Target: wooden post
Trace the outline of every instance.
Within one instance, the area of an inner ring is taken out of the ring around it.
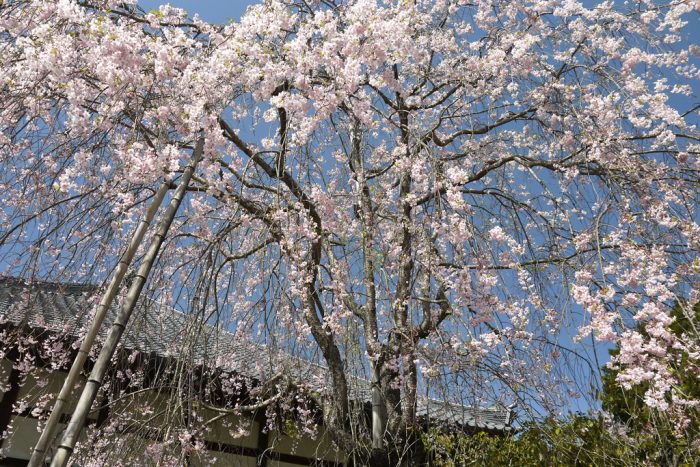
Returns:
[[[259,424],[257,436],[257,449],[259,454],[257,459],[258,467],[267,467],[269,456],[268,448],[269,440],[269,433],[266,428],[267,419],[265,415],[265,411],[263,408],[262,414],[256,414],[255,419]]]

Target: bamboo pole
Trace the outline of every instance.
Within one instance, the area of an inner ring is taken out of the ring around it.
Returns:
[[[191,164],[185,169],[173,196],[161,220],[159,227],[139,268],[130,287],[120,312],[115,320],[83,390],[77,406],[65,431],[51,463],[51,467],[65,467],[74,449],[107,370],[108,366],[135,306],[162,244],[165,238],[183,198],[197,164],[202,156],[204,145],[204,139],[200,138],[197,142]]]
[[[43,465],[46,452],[55,434],[56,428],[64,411],[65,406],[69,403],[71,394],[87,359],[91,348],[99,332],[107,312],[111,305],[120,287],[122,281],[144,236],[163,200],[171,183],[166,181],[160,187],[155,196],[144,217],[140,222],[125,252],[121,257],[110,282],[101,299],[90,327],[82,342],[77,355],[72,365],[55,402],[53,408],[39,439],[36,444],[29,462],[28,467],[38,467]]]

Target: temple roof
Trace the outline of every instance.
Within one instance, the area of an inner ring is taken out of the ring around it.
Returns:
[[[123,348],[168,358],[181,358],[184,352],[188,353],[187,357],[198,363],[207,362],[225,371],[230,371],[263,381],[281,367],[296,381],[303,382],[306,386],[320,391],[330,384],[329,372],[326,367],[284,352],[271,352],[269,347],[215,326],[202,323],[201,318],[188,315],[149,299],[139,301],[122,339]],[[89,324],[99,288],[93,285],[38,282],[27,283],[15,278],[0,277],[0,324],[5,323],[78,337]],[[500,432],[511,430],[512,409],[507,407],[477,408],[431,399],[418,400],[417,415],[433,421],[477,429]],[[354,400],[371,400],[370,382],[362,377],[348,376],[350,395]],[[108,312],[105,323],[112,323],[118,310],[114,305]],[[101,336],[105,336],[108,324],[102,326]]]

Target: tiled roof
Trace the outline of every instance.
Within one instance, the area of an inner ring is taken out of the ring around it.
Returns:
[[[122,340],[124,348],[155,354],[162,357],[182,356],[184,351],[191,353],[187,357],[199,362],[215,362],[220,369],[237,372],[248,377],[263,379],[273,371],[273,367],[283,366],[295,380],[304,382],[314,388],[321,389],[329,383],[329,373],[325,367],[284,353],[271,354],[265,346],[209,325],[202,326],[193,318],[152,300],[142,300],[135,310]],[[89,325],[97,288],[92,285],[37,282],[28,285],[17,279],[0,277],[0,321],[58,332],[71,336],[79,336],[81,329]],[[417,415],[439,422],[493,431],[509,430],[513,412],[508,408],[475,408],[433,400],[425,400],[418,403]],[[350,377],[349,381],[351,397],[370,401],[370,383],[363,378]],[[118,312],[115,306],[108,313],[105,323],[111,323]],[[107,325],[103,325],[102,336],[106,334]]]
[[[425,401],[418,401],[417,412],[418,417],[425,417],[431,420],[456,426],[467,426],[484,430],[501,432],[502,431],[511,431],[512,415],[512,408],[502,408],[498,407],[473,409],[473,408],[437,400],[432,399]]]

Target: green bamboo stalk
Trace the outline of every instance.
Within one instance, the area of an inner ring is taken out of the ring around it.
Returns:
[[[100,301],[89,330],[83,340],[53,407],[52,411],[36,444],[29,462],[28,467],[38,467],[44,464],[46,452],[53,438],[60,419],[66,406],[70,401],[71,392],[75,386],[106,315],[118,291],[129,266],[168,190],[171,182],[165,181],[157,192],[143,219],[139,223],[127,248],[114,271],[112,278]]]
[[[93,403],[101,386],[110,361],[114,353],[136,304],[176,213],[179,208],[197,164],[202,156],[204,145],[204,139],[200,138],[196,145],[191,164],[185,169],[169,205],[162,218],[159,227],[139,268],[130,287],[120,312],[115,320],[83,390],[77,406],[65,431],[51,463],[51,467],[65,467],[73,451],[84,426]]]

